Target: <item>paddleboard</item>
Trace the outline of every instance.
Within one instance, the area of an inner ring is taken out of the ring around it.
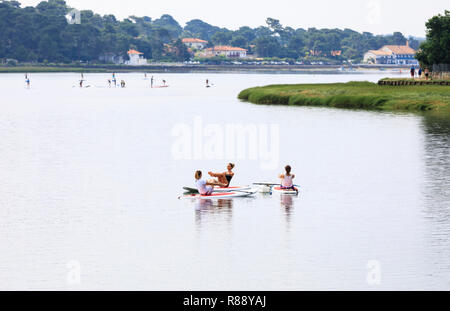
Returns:
[[[287,195],[298,195],[299,188],[294,188],[297,190],[289,190],[283,189],[279,186],[275,186],[277,187],[273,187],[272,190],[273,193],[277,193]]]
[[[226,199],[230,198],[247,197],[254,195],[255,193],[254,191],[250,191],[248,192],[234,192],[218,193],[214,193],[210,195],[191,194],[187,194],[180,197],[180,199]]]
[[[251,190],[251,187],[249,186],[238,186],[236,187],[229,187],[225,188],[219,187],[214,187],[214,192],[219,192],[217,193],[224,192],[230,192],[243,191],[247,191]]]
[[[242,186],[240,187],[227,187],[229,188],[214,187],[214,192],[217,193],[231,192],[244,191],[248,191],[252,189],[250,186]],[[198,190],[196,188],[184,187],[183,186],[183,190],[194,194],[198,194]]]

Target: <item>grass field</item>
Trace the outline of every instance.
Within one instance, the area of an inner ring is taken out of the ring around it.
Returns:
[[[323,84],[279,85],[272,85],[247,89],[241,92],[238,97],[239,99],[257,104],[282,105],[305,106],[318,106],[353,109],[363,109],[397,111],[450,111],[450,87],[437,85],[395,86],[380,86],[374,83],[366,82],[351,82],[347,83]]]

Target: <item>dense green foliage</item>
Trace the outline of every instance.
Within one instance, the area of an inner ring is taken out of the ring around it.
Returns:
[[[131,48],[143,52],[147,58],[175,60],[185,60],[189,58],[185,50],[166,51],[164,44],[173,42],[173,38],[180,36],[183,29],[171,16],[165,15],[154,21],[148,17],[139,18],[133,16],[120,22],[112,15],[101,16],[88,10],[81,12],[81,24],[69,24],[66,16],[71,10],[63,0],[50,0],[41,2],[35,7],[21,8],[19,3],[15,1],[0,1],[0,58],[10,58],[30,62],[67,62],[78,61],[87,62],[98,61],[101,56],[112,54],[126,58],[126,52]]]
[[[349,83],[298,85],[275,85],[253,88],[242,91],[239,95],[239,99],[258,104],[291,105],[306,106],[321,106],[341,108],[385,110],[436,111],[450,111],[450,88],[446,86],[437,86],[433,85],[421,86],[380,86],[376,84],[368,82],[351,82]]]
[[[285,27],[276,19],[268,18],[265,26],[254,28],[245,26],[234,31],[214,26],[197,19],[189,21],[184,28],[171,15],[164,15],[154,20],[148,16],[140,17],[133,16],[121,21],[110,15],[101,16],[89,10],[81,11],[81,24],[69,24],[65,16],[72,10],[63,0],[55,0],[43,1],[35,7],[22,7],[18,1],[0,0],[0,59],[15,59],[22,62],[98,62],[112,55],[127,58],[126,51],[131,48],[143,52],[146,58],[161,61],[184,61],[191,57],[177,40],[184,37],[195,37],[209,41],[209,45],[232,45],[248,49],[250,54],[268,58],[284,58],[290,61],[300,60],[306,62],[324,60],[339,62],[349,60],[360,61],[367,50],[377,49],[386,44],[405,44],[407,39],[399,32],[386,36],[376,36],[368,32],[361,33],[348,29],[296,29]],[[419,42],[413,38],[409,41],[413,47],[418,47]]]
[[[430,66],[436,64],[450,64],[450,11],[445,11],[445,15],[438,15],[433,17],[426,23],[427,31],[427,40],[420,46],[420,50],[416,57],[423,65]]]

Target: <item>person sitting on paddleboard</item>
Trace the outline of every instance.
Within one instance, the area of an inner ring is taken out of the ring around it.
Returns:
[[[201,196],[202,195],[210,195],[212,194],[214,189],[213,186],[218,186],[223,187],[224,185],[220,183],[216,182],[212,182],[203,180],[202,177],[202,171],[198,171],[195,173],[196,185],[197,189]]]
[[[209,172],[209,174],[212,178],[213,177],[217,178],[217,180],[212,180],[210,181],[214,182],[226,185],[224,187],[224,188],[228,188],[234,176],[233,168],[234,169],[235,168],[235,164],[231,163],[229,163],[227,167],[227,172],[221,173],[217,173]]]
[[[284,190],[297,190],[294,185],[293,183],[293,179],[295,179],[295,175],[291,174],[292,169],[289,165],[285,167],[286,173],[287,174],[283,174],[279,175],[279,178],[282,180],[281,185],[281,189]]]

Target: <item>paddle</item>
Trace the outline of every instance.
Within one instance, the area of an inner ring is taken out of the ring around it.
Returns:
[[[272,183],[274,184],[270,183],[253,183],[253,185],[271,186],[281,186],[281,184],[279,183]],[[292,185],[295,187],[301,188],[300,187],[302,186],[296,185]]]

